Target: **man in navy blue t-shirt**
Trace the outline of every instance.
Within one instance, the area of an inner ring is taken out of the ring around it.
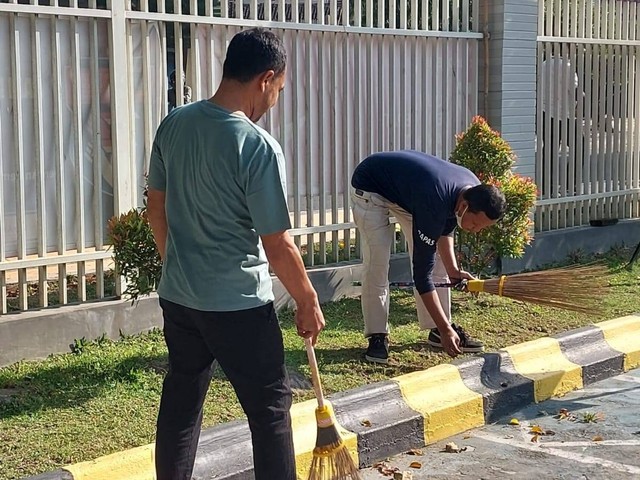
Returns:
[[[378,363],[388,363],[389,263],[391,246],[394,239],[394,229],[389,219],[395,217],[405,233],[411,257],[419,324],[422,329],[430,330],[428,341],[430,345],[441,348],[454,357],[462,352],[480,352],[484,345],[468,335],[450,320],[450,291],[446,288],[435,288],[433,283],[475,278],[458,267],[454,252],[453,232],[456,226],[471,232],[477,232],[496,223],[505,212],[506,204],[503,194],[496,187],[482,184],[472,172],[465,168],[424,153],[413,151],[398,151],[373,154],[358,164],[352,177],[353,216],[362,238],[363,273],[361,302],[365,324],[365,336],[370,340],[365,359]]]

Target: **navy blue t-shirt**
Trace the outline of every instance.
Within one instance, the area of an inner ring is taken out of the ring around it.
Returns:
[[[415,285],[419,293],[424,293],[434,290],[431,274],[435,263],[436,243],[441,236],[451,234],[456,226],[455,207],[459,195],[467,187],[480,184],[478,178],[470,171],[463,167],[424,153],[415,151],[396,151],[373,154],[362,161],[356,168],[352,177],[352,186],[357,189],[378,194],[407,211],[413,218],[413,273]]]

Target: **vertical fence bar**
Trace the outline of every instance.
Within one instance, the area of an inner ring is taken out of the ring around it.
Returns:
[[[325,169],[325,165],[329,163],[331,156],[331,149],[324,140],[326,134],[325,129],[326,110],[327,104],[324,93],[326,83],[324,61],[324,51],[326,42],[327,34],[320,34],[318,39],[317,60],[317,70],[318,86],[316,90],[316,99],[318,107],[317,114],[318,161],[319,197],[319,221],[320,225],[327,225],[327,182]],[[327,251],[326,232],[321,232],[319,236],[320,250],[320,264],[327,264]]]
[[[473,27],[470,22],[470,0],[462,0],[462,4],[461,27],[461,31],[467,32],[473,30]],[[475,10],[473,13],[476,14]]]
[[[460,31],[460,9],[459,0],[450,0],[451,8],[451,30],[455,32]],[[464,4],[464,0],[463,1]]]
[[[7,292],[6,273],[3,269],[0,273],[0,314],[7,314]]]
[[[593,48],[592,44],[587,43],[584,47],[585,49],[585,70],[588,70],[590,74],[585,82],[584,113],[588,134],[584,142],[584,152],[583,181],[584,185],[582,193],[587,196],[592,193],[591,160],[593,149],[592,150],[593,140],[597,134],[594,121],[592,108],[593,102],[593,72],[592,68],[594,63]],[[590,218],[591,202],[592,201],[588,200],[583,203],[583,223],[587,224]],[[591,24],[587,23],[588,27]]]
[[[622,103],[622,85],[627,83],[628,79],[623,76],[623,66],[622,59],[625,51],[624,47],[617,44],[614,48],[615,56],[612,91],[613,97],[613,116],[614,120],[613,151],[609,184],[609,188],[611,192],[616,192],[624,189],[624,177],[620,177],[620,173],[624,171],[623,165],[625,153],[622,151],[624,138],[623,129],[627,127],[623,123],[624,106]],[[610,208],[611,208],[610,215],[614,218],[619,218],[620,213],[621,199],[620,195],[617,195],[611,199]],[[620,33],[621,29],[617,31]]]
[[[568,148],[567,157],[568,163],[566,168],[567,184],[566,196],[575,196],[577,187],[576,178],[576,163],[580,161],[576,154],[576,140],[577,118],[576,114],[577,100],[576,96],[580,81],[576,86],[576,79],[577,71],[575,70],[577,65],[576,50],[576,44],[571,42],[568,46],[568,56],[571,67],[571,71],[566,73],[571,76],[567,80],[567,87],[566,92],[572,92],[574,96],[570,96],[566,100],[568,104],[568,109],[567,142]],[[575,226],[575,203],[571,203],[567,205],[567,227]]]
[[[585,103],[587,100],[585,94],[585,56],[586,50],[584,44],[580,44],[575,47],[577,51],[576,55],[577,61],[578,85],[577,98],[576,122],[577,136],[575,143],[575,182],[576,186],[574,195],[585,195],[585,190],[584,164],[585,160],[584,149],[585,143],[589,129],[585,130],[586,121],[585,116]],[[580,208],[575,223],[577,226],[585,223],[583,214],[585,205],[584,200],[578,203]]]
[[[0,192],[0,263],[6,259],[6,223],[4,201],[4,195]],[[3,149],[0,147],[0,165],[7,165],[7,161],[3,157]],[[3,136],[3,129],[5,128],[9,130],[7,127],[3,127],[2,116],[0,116],[0,140]],[[0,281],[4,278],[5,271],[0,271],[1,276]],[[0,169],[0,176],[4,174],[4,167]],[[6,301],[6,292],[1,296]],[[6,307],[4,310],[0,310],[0,313],[6,313]],[[0,181],[0,186],[3,186],[1,179]]]
[[[292,98],[293,148],[294,158],[297,159],[301,158],[300,139],[300,128],[299,121],[300,117],[299,110],[299,91],[297,83],[293,86]],[[301,228],[301,216],[300,187],[301,183],[300,162],[294,160],[292,173],[293,183],[293,192],[294,198],[293,202],[294,210],[294,228]],[[293,42],[291,65],[292,70],[298,76],[300,72],[299,68],[299,42]],[[301,249],[301,240],[298,234],[294,239],[298,248]]]
[[[433,132],[434,124],[434,96],[429,93],[433,91],[434,85],[433,79],[434,77],[434,70],[432,67],[434,63],[433,57],[434,53],[433,45],[435,40],[431,37],[424,40],[425,52],[423,56],[422,70],[425,86],[424,93],[422,97],[422,115],[426,132]],[[425,151],[435,155],[434,146],[434,139],[432,134],[425,139],[424,146]]]
[[[338,34],[343,37],[342,44],[343,47],[342,52],[342,98],[346,100],[344,103],[345,109],[341,131],[345,133],[342,139],[343,177],[342,187],[343,193],[342,195],[343,199],[342,205],[343,211],[342,222],[346,223],[350,222],[351,215],[350,208],[350,180],[354,155],[353,142],[346,139],[354,139],[355,133],[352,129],[353,123],[353,104],[348,99],[356,96],[352,84],[350,70],[355,67],[354,60],[351,55],[353,48],[352,38],[348,33]],[[347,261],[351,259],[351,230],[346,228],[343,232],[344,251],[343,260]]]
[[[640,71],[640,50],[638,46],[634,46],[634,85],[633,94],[635,101],[633,129],[634,148],[633,152],[634,156],[632,168],[632,185],[634,189],[640,189],[640,87],[640,82],[635,77]],[[640,193],[636,192],[634,196],[632,212],[632,216],[636,217],[640,216]],[[640,28],[640,22],[637,27]]]
[[[47,225],[46,214],[45,177],[46,173],[43,144],[44,140],[44,127],[42,115],[43,111],[43,73],[41,53],[42,44],[41,33],[38,27],[38,19],[35,15],[31,17],[31,30],[33,35],[31,56],[34,88],[33,89],[34,100],[33,105],[34,131],[34,141],[36,165],[36,207],[38,242],[37,249],[39,258],[47,255],[47,242],[46,231]],[[43,307],[48,307],[48,294],[47,271],[46,267],[38,267],[38,306]],[[1,209],[0,215],[4,215]]]
[[[206,92],[202,92],[202,76],[203,74],[200,60],[203,47],[200,36],[198,34],[199,24],[191,24],[191,38],[192,52],[190,56],[192,65],[192,84],[195,83],[195,84],[192,90],[192,96],[191,101],[197,101],[206,98]],[[214,64],[214,60],[210,58],[209,62]],[[149,145],[151,146],[152,139],[151,136]],[[203,48],[207,48],[205,44]]]
[[[298,43],[301,45],[306,45],[304,75],[306,76],[306,89],[304,93],[304,106],[307,118],[305,124],[305,141],[306,149],[305,174],[306,226],[310,227],[315,225],[315,213],[313,203],[313,166],[315,161],[321,162],[314,156],[313,141],[313,136],[314,124],[317,117],[312,104],[312,94],[314,87],[312,65],[312,48],[313,32],[305,32],[301,35],[307,38],[301,39]],[[315,234],[307,234],[308,265],[314,266]],[[310,2],[305,0],[305,9]],[[311,10],[309,7],[309,14]]]
[[[409,75],[410,75],[411,92],[413,92],[414,97],[409,99],[412,123],[409,132],[411,139],[411,148],[422,151],[426,151],[424,147],[424,131],[422,123],[422,116],[420,110],[425,92],[420,88],[425,78],[421,76],[424,59],[420,52],[419,41],[423,40],[415,37],[410,40],[411,47],[410,56],[410,63],[411,67]]]
[[[92,122],[94,135],[93,142],[96,147],[93,151],[93,171],[94,193],[93,197],[94,229],[94,244],[97,251],[103,250],[103,225],[102,170],[103,166],[102,159],[100,126],[101,104],[100,79],[100,62],[98,23],[97,19],[92,19],[90,26],[90,42],[92,82],[92,92],[91,98],[92,106]],[[96,299],[104,298],[104,260],[95,260]],[[91,0],[91,4],[94,9],[96,0]]]
[[[444,156],[442,158],[449,158],[455,136],[455,123],[457,115],[455,96],[456,94],[456,84],[460,80],[455,78],[455,71],[454,73],[456,53],[455,49],[457,41],[454,39],[444,39],[446,55],[446,80],[444,94],[446,99],[445,122]]]
[[[445,44],[445,40],[441,38],[435,38],[436,59],[435,78],[435,96],[434,123],[435,147],[436,155],[442,157],[444,154],[444,146],[443,142],[445,129],[444,123],[446,118],[444,114],[444,106],[446,102],[444,98],[445,92],[443,86],[444,78],[446,74],[444,71],[445,65],[444,60]]]
[[[63,255],[66,250],[67,239],[66,232],[66,201],[65,197],[66,187],[66,181],[64,173],[64,153],[63,122],[61,102],[62,94],[61,35],[60,28],[62,20],[55,16],[51,16],[52,43],[53,47],[52,54],[53,105],[54,115],[54,145],[56,164],[56,184],[58,188],[57,193],[56,211],[57,220],[57,236],[58,254]],[[58,296],[59,302],[62,306],[67,303],[67,289],[66,264],[62,263],[58,265]]]
[[[76,250],[83,253],[85,244],[85,219],[84,196],[84,159],[82,123],[82,104],[81,100],[82,90],[82,80],[80,52],[80,35],[78,23],[78,19],[72,17],[72,64],[74,81],[72,90],[73,94],[73,102],[74,108],[73,123],[75,131],[74,141],[74,154],[76,162],[76,196],[75,200],[76,206]],[[86,301],[86,287],[85,262],[78,262],[76,267],[77,279],[77,293],[79,301]]]
[[[16,25],[16,15],[10,15],[11,38],[10,42],[11,70],[13,102],[14,145],[16,202],[16,226],[18,259],[25,259],[27,254],[26,245],[26,228],[25,179],[23,121],[23,108],[22,103],[23,97],[21,80],[22,76],[20,63],[21,55],[21,41],[20,30]],[[20,310],[28,310],[28,290],[26,269],[18,269],[18,297]]]
[[[340,172],[343,165],[343,157],[341,153],[339,142],[333,142],[332,155],[334,160],[331,181],[332,203],[332,223],[340,223],[340,199],[339,190],[340,186],[339,177]],[[339,77],[340,57],[339,59],[340,43],[339,33],[332,33],[330,39],[330,57],[331,61],[330,80],[330,91],[338,93],[341,80]],[[337,138],[341,125],[342,110],[339,105],[337,108],[332,108],[331,125],[332,138]],[[332,230],[332,262],[339,262],[339,230]]]

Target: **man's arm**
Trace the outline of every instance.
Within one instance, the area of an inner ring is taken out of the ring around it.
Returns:
[[[456,259],[454,247],[454,240],[453,236],[442,235],[437,241],[437,250],[444,265],[448,276],[453,281],[464,279],[475,279],[472,275],[465,271],[460,269]]]
[[[317,294],[308,277],[302,259],[296,246],[286,230],[271,234],[261,235],[262,243],[270,265],[272,269],[296,303],[297,307],[296,316],[296,322],[298,334],[305,338],[312,338],[315,345],[319,332],[325,327],[325,321],[318,300]]]
[[[164,260],[166,246],[167,232],[167,223],[165,209],[165,192],[149,188],[148,190],[147,207],[147,215],[154,237],[155,242],[160,255],[161,259]]]
[[[462,352],[460,348],[460,339],[449,323],[447,319],[439,299],[435,290],[419,294],[428,312],[436,325],[441,338],[443,348],[450,356],[454,357]]]

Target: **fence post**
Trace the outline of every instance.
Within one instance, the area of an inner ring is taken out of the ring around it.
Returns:
[[[484,107],[482,113],[493,128],[501,132],[502,136],[510,143],[518,158],[515,171],[522,175],[535,177],[536,92],[537,78],[536,70],[537,52],[538,2],[544,0],[487,0],[481,8],[487,8],[481,15],[481,25],[489,32],[488,49],[483,49],[485,58],[481,62],[484,66],[484,78],[480,82],[480,98],[488,98],[478,103]],[[485,83],[488,79],[488,89]]]
[[[109,39],[110,47],[109,52],[111,69],[110,76],[112,147],[114,206],[114,214],[118,215],[127,211],[133,207],[133,161],[131,157],[131,144],[130,114],[131,110],[129,90],[129,80],[127,42],[126,7],[125,0],[111,0],[112,16],[109,31]],[[120,296],[126,287],[121,277],[120,281],[116,281],[116,294]]]
[[[110,80],[111,106],[113,167],[114,181],[114,211],[116,215],[127,211],[133,207],[133,196],[132,183],[133,175],[131,153],[130,107],[128,87],[128,80],[130,73],[127,67],[127,33],[125,13],[125,0],[111,0],[112,16],[109,33],[111,76]]]

